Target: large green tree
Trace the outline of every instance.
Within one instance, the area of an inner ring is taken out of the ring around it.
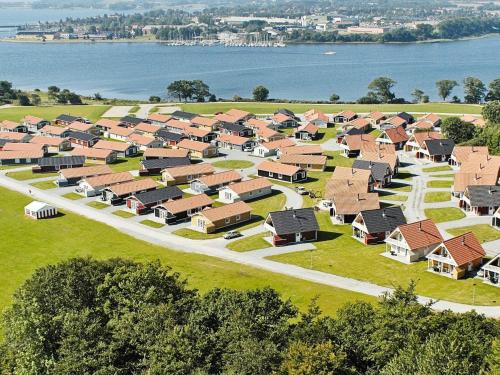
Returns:
[[[500,78],[494,79],[496,80],[491,81],[489,85],[488,86],[489,90],[487,95],[486,98],[487,101],[491,101],[500,100]]]
[[[485,96],[487,91],[486,87],[483,82],[479,79],[475,77],[466,77],[463,82],[464,92],[464,99],[466,103],[481,103]]]
[[[262,102],[267,100],[269,96],[269,90],[265,87],[263,85],[259,85],[255,87],[253,91],[253,97],[255,101]]]
[[[374,95],[378,100],[378,101],[383,103],[387,103],[391,101],[395,98],[395,94],[392,91],[392,89],[397,82],[391,78],[385,77],[378,77],[373,80],[368,86],[368,88]]]
[[[449,97],[452,92],[454,88],[458,86],[458,82],[454,80],[440,80],[436,82],[436,86],[438,91],[438,95],[444,100],[442,101],[446,101],[446,98]]]
[[[441,125],[441,130],[444,135],[448,138],[453,140],[457,144],[463,143],[469,141],[475,137],[477,132],[477,128],[474,124],[466,122],[455,116],[444,119]]]

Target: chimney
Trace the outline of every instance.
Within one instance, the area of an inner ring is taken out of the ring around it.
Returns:
[[[294,209],[293,213],[293,217],[295,220],[296,216],[296,212]]]
[[[465,235],[463,235],[461,239],[461,245],[464,246],[465,244]]]
[[[385,218],[386,216],[386,212],[384,208],[382,212],[382,217]]]
[[[422,221],[420,221],[419,224],[419,231],[422,231]]]

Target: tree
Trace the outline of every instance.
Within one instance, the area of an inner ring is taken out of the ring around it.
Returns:
[[[500,78],[498,78],[492,81],[491,81],[488,87],[489,89],[488,93],[485,99],[487,101],[491,101],[500,100]]]
[[[368,88],[374,95],[378,100],[378,101],[383,103],[387,103],[391,101],[395,98],[395,94],[391,91],[396,82],[390,78],[386,77],[378,77],[371,82],[368,86]]]
[[[204,102],[206,98],[210,97],[210,93],[209,86],[202,81],[200,80],[195,80],[191,82],[192,86],[192,91],[194,99],[198,102]]]
[[[94,94],[94,100],[99,101],[103,100],[103,99],[102,95],[98,92]]]
[[[464,86],[464,92],[465,94],[464,99],[466,103],[475,103],[479,104],[484,99],[487,90],[486,87],[482,81],[475,77],[466,77],[463,82]]]
[[[262,102],[267,100],[269,95],[269,90],[265,87],[261,85],[259,85],[255,87],[253,91],[253,96],[254,100],[258,102]]]
[[[454,80],[440,80],[436,82],[436,86],[438,90],[438,95],[444,100],[442,101],[446,101],[446,99],[451,93],[456,86],[458,86],[458,82]]]
[[[192,98],[193,94],[193,87],[191,82],[186,80],[179,80],[171,83],[167,88],[168,95],[171,97],[177,97],[179,102],[183,101],[187,101],[187,100]]]
[[[340,96],[334,93],[330,96],[330,102],[335,103],[336,103],[340,100]]]
[[[458,117],[452,116],[454,117],[449,117],[443,120],[441,127],[442,133],[448,138],[453,140],[457,144],[463,143],[468,141],[474,138],[476,134],[476,126],[471,123],[465,122]]]
[[[37,106],[39,106],[41,103],[41,98],[40,96],[36,94],[32,94],[30,100],[31,98],[31,101],[32,105]]]
[[[71,92],[70,91],[67,95],[67,100],[70,104],[75,105],[79,105],[83,103],[80,96],[75,93]]]
[[[150,96],[149,101],[151,103],[159,103],[161,102],[161,98],[158,96]]]
[[[17,98],[17,96],[16,91],[12,88],[12,83],[7,81],[0,81],[0,104],[9,103],[13,102],[11,101],[15,99]]]
[[[31,105],[30,99],[29,99],[28,95],[24,94],[19,94],[18,97],[18,102],[20,106],[27,106]]]
[[[425,95],[424,91],[421,90],[417,88],[417,89],[414,90],[412,94],[411,94],[414,100],[414,103],[419,103],[423,102],[424,97]]]
[[[488,103],[483,107],[482,112],[483,118],[487,121],[494,124],[500,124],[500,101],[493,101]]]
[[[60,92],[61,91],[59,87],[55,86],[49,86],[48,89],[48,98],[51,100],[57,100],[57,97]]]

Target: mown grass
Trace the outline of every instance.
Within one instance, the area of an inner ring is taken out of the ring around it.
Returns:
[[[142,224],[148,226],[152,228],[158,229],[161,228],[165,226],[165,224],[164,224],[150,220],[144,220],[140,222]]]
[[[407,184],[396,182],[392,182],[390,186],[384,189],[386,189],[391,191],[400,192],[411,192],[413,187],[409,184]]]
[[[444,208],[429,208],[424,210],[424,213],[427,218],[432,220],[436,223],[446,222],[451,221],[459,220],[465,217],[463,211],[458,208],[454,207],[448,207]]]
[[[136,215],[130,212],[122,210],[116,210],[118,211],[113,211],[112,214],[119,217],[124,218],[130,218],[136,216]]]
[[[6,175],[11,178],[15,179],[19,181],[24,181],[34,179],[49,177],[55,177],[59,175],[56,172],[52,173],[33,173],[31,169],[27,170],[10,172],[7,172]]]
[[[106,105],[58,105],[54,106],[28,107],[15,107],[0,109],[0,120],[20,121],[25,115],[31,115],[43,118],[47,120],[52,120],[62,114],[65,114],[84,117],[94,122],[101,118],[102,116],[110,107]]]
[[[430,203],[443,202],[450,201],[451,199],[451,193],[447,192],[427,192],[424,197],[424,203]]]
[[[355,300],[376,301],[372,297],[264,271],[211,257],[174,251],[135,239],[107,225],[93,221],[72,213],[66,213],[54,219],[35,221],[24,217],[23,207],[31,201],[29,197],[4,189],[0,188],[0,225],[2,229],[2,245],[0,268],[0,311],[10,304],[12,294],[37,268],[62,261],[69,258],[91,256],[97,259],[106,259],[114,257],[121,257],[143,262],[159,260],[166,266],[170,266],[183,277],[187,279],[190,287],[197,288],[203,293],[215,287],[237,289],[242,290],[270,286],[281,292],[284,298],[289,298],[304,311],[313,297],[319,295],[318,303],[325,313],[332,314],[344,303]]]
[[[429,173],[436,172],[449,171],[453,169],[450,166],[446,165],[442,166],[441,166],[422,168],[423,172],[427,172]]]
[[[78,200],[83,199],[83,196],[73,192],[71,192],[64,195],[62,196],[65,198],[71,200]]]
[[[87,206],[97,209],[102,210],[100,209],[104,209],[110,207],[110,206],[104,203],[97,201],[93,201],[88,203],[87,202]]]
[[[449,188],[453,185],[453,181],[449,180],[431,180],[427,182],[427,187],[430,188]]]
[[[252,167],[255,164],[250,161],[244,160],[223,160],[212,163],[213,166],[217,168],[234,169],[244,169]]]
[[[118,159],[115,163],[109,165],[113,172],[121,172],[139,170],[140,168],[140,163],[142,159],[142,153],[141,153],[136,156],[132,157]]]
[[[267,248],[273,246],[263,238],[269,233],[260,233],[255,235],[254,235],[243,238],[230,243],[226,246],[228,249],[239,252],[243,252],[261,249]]]
[[[408,199],[408,197],[404,195],[386,195],[384,196],[380,196],[380,200],[391,201],[402,202],[406,202]]]
[[[43,190],[47,190],[54,189],[57,187],[53,180],[48,180],[50,181],[43,181],[35,182],[31,184],[30,185],[39,189]]]
[[[483,243],[484,242],[495,241],[500,239],[500,231],[487,224],[477,224],[479,225],[466,226],[457,228],[447,229],[447,232],[454,236],[459,236],[465,233],[469,232],[473,232],[479,241]]]

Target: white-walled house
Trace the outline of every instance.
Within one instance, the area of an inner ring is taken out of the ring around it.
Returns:
[[[239,201],[248,201],[272,194],[272,183],[265,178],[258,178],[231,184],[220,190],[219,191],[219,201],[226,203],[233,203]]]

